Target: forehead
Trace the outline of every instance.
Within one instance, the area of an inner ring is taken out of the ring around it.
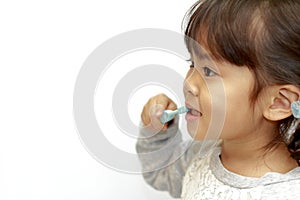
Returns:
[[[210,53],[202,46],[198,44],[195,46],[194,44],[192,49],[190,49],[190,55],[193,60],[197,59],[198,60],[214,61],[211,55],[211,53]]]
[[[221,72],[220,67],[221,66],[222,66],[221,62],[219,62],[211,56],[211,54],[202,47],[199,44],[199,47],[195,48],[193,48],[190,52],[191,60],[194,62],[195,68],[200,70],[205,66],[206,66],[212,69],[216,72],[219,73]]]
[[[208,52],[203,48],[202,47],[201,51],[192,51],[191,54],[191,59],[194,63],[196,70],[201,71],[204,67],[208,67],[220,75],[220,78],[225,79],[231,79],[237,82],[239,82],[237,80],[245,78],[249,81],[249,77],[253,78],[254,76],[253,71],[252,71],[245,65],[240,66],[238,65],[233,64],[225,60],[216,59]]]

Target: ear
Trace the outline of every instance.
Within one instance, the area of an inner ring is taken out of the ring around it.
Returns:
[[[279,86],[272,86],[268,88],[267,89],[267,93],[265,97],[265,102],[263,110],[263,113],[264,117],[272,121],[278,121],[284,119],[292,115],[291,108],[291,103],[295,101],[298,101],[300,96],[300,90],[297,86],[291,85],[281,85]]]

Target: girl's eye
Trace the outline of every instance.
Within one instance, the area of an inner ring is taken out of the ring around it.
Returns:
[[[204,68],[203,66],[204,75],[210,77],[210,76],[214,76],[218,74],[209,68],[210,67],[205,66]]]

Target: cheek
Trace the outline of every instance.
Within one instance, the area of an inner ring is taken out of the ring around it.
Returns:
[[[210,92],[209,94],[207,87],[202,87],[200,92],[200,96],[196,97],[193,97],[196,99],[199,110],[200,111],[202,115],[198,121],[190,122],[188,122],[187,127],[188,125],[188,130],[190,134],[194,139],[198,140],[202,140],[207,138],[211,138],[211,134],[207,134],[210,129],[210,131],[212,130],[211,121],[211,111],[212,105]]]
[[[201,102],[205,102],[205,104],[203,110],[205,110],[205,116],[202,123],[204,129],[199,131],[204,131],[204,132],[206,139],[219,139],[221,134],[224,127],[225,120],[226,116],[226,101],[227,103],[226,94],[226,89],[221,79],[217,79],[215,78],[212,83],[208,82],[207,85],[208,86],[206,90],[206,98],[201,100]]]
[[[246,90],[249,88],[244,88],[244,90],[241,86],[241,90],[237,90],[236,87],[230,90],[229,88],[227,92],[226,105],[226,113],[224,126],[222,132],[221,138],[224,139],[231,139],[235,138],[240,137],[244,134],[247,134],[247,128],[251,123],[252,118],[253,114],[253,111],[251,107],[249,95],[250,93]]]
[[[199,121],[191,122],[193,123],[188,123],[188,128],[189,132],[196,140],[211,139],[219,139],[224,125],[226,108],[226,99],[224,87],[221,81],[214,79],[213,84],[206,82],[201,83],[199,88],[200,92],[199,91],[199,96],[196,97],[192,96],[191,98],[197,99],[197,104],[202,115]],[[186,97],[189,98],[190,96]]]

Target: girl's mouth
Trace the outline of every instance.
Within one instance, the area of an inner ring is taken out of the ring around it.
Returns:
[[[199,119],[202,115],[202,113],[192,108],[189,108],[188,106],[189,111],[187,113],[185,119],[186,117],[187,122],[191,122],[196,120],[200,120]]]

